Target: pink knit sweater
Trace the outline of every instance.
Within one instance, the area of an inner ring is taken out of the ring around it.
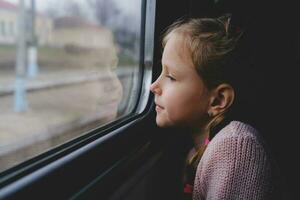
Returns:
[[[261,140],[258,135],[256,130],[250,126],[241,122],[236,121],[232,121],[217,134],[208,145],[198,166],[194,183],[193,196],[193,200],[209,200],[240,199],[238,200],[252,199],[263,200],[271,198],[273,188],[272,183],[271,163]]]

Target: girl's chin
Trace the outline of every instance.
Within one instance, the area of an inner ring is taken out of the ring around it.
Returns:
[[[167,121],[163,120],[158,117],[156,119],[156,123],[158,127],[163,128],[169,128],[174,127],[174,124],[172,124]]]
[[[171,122],[163,119],[158,116],[156,118],[156,123],[158,127],[163,128],[180,128],[178,129],[186,128],[190,128],[187,124],[179,122],[180,121],[176,122]]]
[[[156,123],[158,127],[163,128],[171,127],[167,124],[167,123],[161,120],[157,119],[156,118]]]

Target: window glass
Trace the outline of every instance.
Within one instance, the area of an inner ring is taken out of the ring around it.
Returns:
[[[0,0],[0,172],[59,145],[77,137],[86,131],[113,121],[131,113],[136,104],[139,79],[141,12],[141,0],[41,0]]]

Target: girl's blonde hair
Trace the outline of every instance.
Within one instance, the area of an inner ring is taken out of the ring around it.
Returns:
[[[238,41],[242,34],[240,30],[231,26],[231,15],[228,14],[218,18],[197,18],[185,20],[180,20],[172,24],[167,30],[163,36],[162,44],[164,48],[171,35],[176,34],[182,35],[185,39],[184,41],[191,54],[191,59],[199,75],[202,79],[209,90],[214,88],[223,83],[231,84],[230,76],[228,76],[231,61]],[[225,112],[211,118],[207,125],[207,130],[210,131],[225,119]],[[205,149],[206,148],[200,148],[196,154],[191,159],[189,163],[195,170],[199,162]]]

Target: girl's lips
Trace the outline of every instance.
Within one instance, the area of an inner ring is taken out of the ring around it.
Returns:
[[[155,108],[157,112],[159,112],[163,110],[163,108],[161,106],[157,105],[156,104],[156,108]]]
[[[157,112],[158,112],[164,109],[163,107],[156,103],[154,104],[156,104],[156,108],[155,108]]]
[[[158,104],[156,100],[154,100],[154,102],[156,105],[155,110],[158,112],[163,110],[165,108],[159,104]]]
[[[156,106],[161,107],[159,108],[164,109],[164,107],[163,107],[157,103],[155,101]]]

